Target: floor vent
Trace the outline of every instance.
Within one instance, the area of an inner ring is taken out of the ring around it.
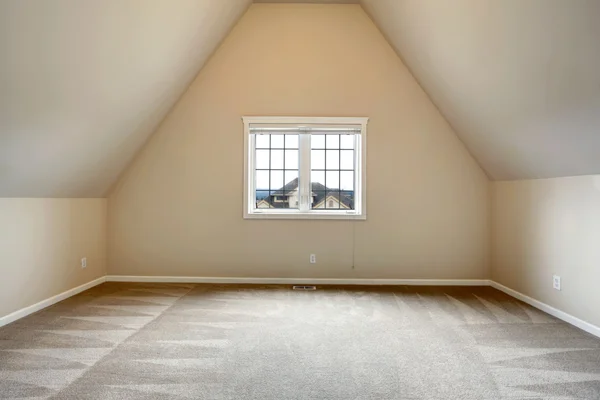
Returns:
[[[293,290],[297,290],[312,291],[316,290],[316,286],[298,285],[296,285],[292,287]]]

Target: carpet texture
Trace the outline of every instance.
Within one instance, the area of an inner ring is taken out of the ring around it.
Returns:
[[[357,399],[474,399],[600,399],[600,340],[491,288],[369,287],[324,287],[314,292],[295,292],[284,286],[261,286],[106,283],[0,329],[0,399],[232,399],[265,400],[310,399],[350,400]]]

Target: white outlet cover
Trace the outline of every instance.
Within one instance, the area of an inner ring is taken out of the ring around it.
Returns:
[[[560,291],[561,289],[561,280],[560,276],[554,275],[553,278],[553,288]]]
[[[87,258],[85,257],[81,259],[81,266],[82,268],[86,268],[87,266]]]
[[[310,257],[310,263],[315,264],[316,262],[316,256],[315,254],[311,254]]]

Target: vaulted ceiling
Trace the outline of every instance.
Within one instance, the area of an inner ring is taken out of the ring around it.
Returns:
[[[205,62],[250,4],[251,0],[112,0],[91,1],[70,0],[1,0],[0,9],[0,197],[87,197],[104,196],[126,166],[191,82]]]
[[[106,195],[112,185],[243,13],[252,0],[105,0],[97,3],[74,0],[3,0],[0,6],[0,197],[93,197]],[[457,0],[442,2],[435,0],[361,0],[362,4],[491,179],[517,179],[600,173],[600,0]],[[354,3],[358,0],[306,0],[297,2]],[[254,0],[259,2],[291,2],[284,0]]]
[[[379,26],[423,87],[492,179],[511,179],[540,178],[600,173],[600,0],[362,0],[363,6]]]

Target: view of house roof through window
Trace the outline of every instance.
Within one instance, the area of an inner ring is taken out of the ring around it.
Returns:
[[[354,196],[353,191],[343,191],[333,190],[317,182],[311,182],[311,209],[341,209],[350,210],[354,209]],[[296,178],[280,189],[270,193],[266,190],[257,190],[256,203],[256,207],[260,209],[279,208],[297,208],[299,195],[299,180]]]

